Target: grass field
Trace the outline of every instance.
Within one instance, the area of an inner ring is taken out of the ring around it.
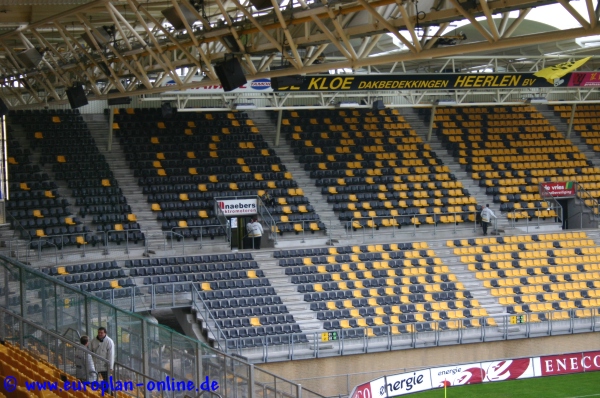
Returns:
[[[486,383],[473,385],[451,387],[446,390],[446,398],[513,398],[567,398],[600,397],[600,371],[579,374],[556,376],[549,377]],[[407,395],[413,398],[444,398],[444,389],[437,389],[425,392]]]

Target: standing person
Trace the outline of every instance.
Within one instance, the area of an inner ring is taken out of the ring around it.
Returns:
[[[107,360],[108,362],[97,360],[95,366],[98,374],[102,375],[103,380],[108,381],[109,377],[112,373],[114,364],[114,343],[112,339],[106,335],[106,328],[102,327],[99,327],[97,337],[91,341],[90,350],[99,356]]]
[[[491,222],[491,218],[497,218],[493,211],[489,208],[489,204],[486,204],[486,206],[481,212],[481,224],[482,222],[483,235],[487,235],[487,231],[488,227]]]
[[[74,362],[76,367],[76,378],[82,381],[96,381],[97,375],[92,357],[90,354],[81,349],[76,349],[74,358]],[[80,342],[83,347],[88,348],[89,337],[86,335],[80,336]]]
[[[251,221],[247,225],[247,232],[248,236],[252,239],[254,249],[260,249],[261,242],[261,238],[264,231],[262,225],[258,221],[256,216],[254,216]]]

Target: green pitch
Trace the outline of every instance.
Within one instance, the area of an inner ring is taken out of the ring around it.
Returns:
[[[542,398],[587,398],[600,397],[600,372],[591,372],[581,374],[567,375],[496,382],[446,388],[446,394],[447,398]],[[412,398],[444,398],[444,389],[436,389],[430,391],[407,395]]]

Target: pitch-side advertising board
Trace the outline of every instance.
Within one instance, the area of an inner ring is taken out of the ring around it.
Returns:
[[[349,396],[353,398],[393,398],[412,393],[431,389],[473,384],[565,374],[587,372],[600,370],[600,351],[588,352],[503,360],[433,368],[382,377],[356,387]]]

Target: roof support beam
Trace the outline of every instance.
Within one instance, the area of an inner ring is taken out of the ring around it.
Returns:
[[[352,57],[345,47],[341,44],[339,40],[328,28],[323,21],[318,18],[314,17],[314,21],[315,23],[321,31],[329,40],[340,52],[344,57],[348,59],[352,59]]]
[[[88,26],[83,16],[77,14],[81,24],[84,28],[88,36],[94,45],[96,52],[100,57],[103,63],[108,66],[109,62],[105,55],[103,50],[92,33],[93,27]],[[122,93],[125,89],[122,85],[119,78],[113,70],[109,68],[114,78],[113,82]],[[84,50],[87,56],[92,62],[95,66],[101,69],[100,64],[93,58]]]
[[[507,25],[509,21],[510,12],[503,12],[500,24],[498,28],[500,36],[503,36]]]
[[[221,11],[222,15],[226,22],[230,26],[229,30],[232,36],[236,42],[241,52],[245,54],[246,50],[245,46],[242,42],[237,31],[234,26],[234,24],[226,10],[226,9],[222,1],[216,0],[216,3]],[[244,57],[245,64],[246,68],[250,71],[251,74],[255,74],[257,72],[256,68],[253,63],[249,57]]]
[[[148,44],[137,32],[121,14],[116,9],[110,2],[106,4],[108,8],[113,10],[115,14],[136,38],[143,47],[146,48],[150,55],[173,79],[173,80],[179,84],[181,84],[181,82],[175,71],[170,69],[152,49]]]
[[[557,0],[565,9],[568,13],[572,15],[580,24],[583,28],[590,28],[590,23],[588,22],[572,7],[568,1],[562,0]]]
[[[309,66],[313,64],[327,47],[328,47],[328,44],[323,44],[319,46],[318,47],[304,63],[304,66]]]
[[[245,7],[240,4],[238,0],[231,0],[236,6],[248,19],[265,37],[274,47],[277,50],[297,69],[300,69],[302,63],[297,63],[296,59],[290,56],[285,52],[283,48],[280,44],[265,28],[261,23],[257,21],[251,13]],[[251,33],[250,31],[245,34]]]
[[[593,1],[591,0],[586,0],[586,5],[590,22],[590,26],[594,28],[597,24],[598,20],[598,16],[595,9],[594,8]]]
[[[137,14],[137,20],[144,21],[138,10],[141,10],[152,23],[166,35],[169,40],[175,44],[175,48],[179,49],[185,54],[187,58],[199,68],[205,71],[208,77],[216,81],[217,77],[212,65],[210,59],[200,46],[196,47],[200,56],[205,65],[204,69],[201,63],[177,40],[172,36],[168,30],[163,27],[161,23],[157,20],[143,7],[135,0],[128,0],[130,4]]]
[[[488,5],[487,0],[479,0],[480,5],[484,14],[486,17],[488,23],[489,29],[494,39],[494,41],[498,41],[500,37],[500,36],[491,12]]]
[[[30,31],[48,50],[51,50],[46,54],[52,54],[54,63],[56,66],[56,68],[52,67],[45,59],[43,59],[58,77],[67,85],[71,83],[67,80],[68,78],[65,72],[60,65],[61,63],[66,64],[66,60],[58,50],[41,35],[37,31],[37,30],[32,28]],[[59,62],[55,59],[57,58],[61,61]],[[58,73],[54,70],[57,69]]]
[[[463,8],[461,4],[456,0],[449,0],[451,4],[455,7],[458,12],[471,22],[473,26],[484,38],[490,42],[494,42],[494,38],[490,34],[475,18],[472,14]]]
[[[73,46],[72,43],[76,43],[78,48],[82,51],[89,60],[92,61],[91,57],[89,55],[77,40],[75,40],[69,32],[65,30],[63,26],[57,23],[54,23],[55,26],[72,54],[76,54],[77,52],[76,47]],[[87,67],[83,63],[79,57],[73,57],[77,60],[76,64],[81,72],[86,76],[91,85],[92,89],[96,95],[101,95],[100,90],[98,89],[96,80],[92,73],[90,73]]]
[[[520,25],[525,19],[525,18],[531,10],[531,8],[527,8],[529,9],[520,10],[519,15],[504,32],[501,39],[505,39],[511,37],[514,32]]]
[[[334,15],[334,14],[331,8],[329,8],[328,12],[337,34],[342,40],[346,49],[350,55],[351,59],[357,59],[357,55],[353,46],[352,46],[348,37],[341,25],[338,19],[341,15]]]
[[[387,30],[399,39],[408,48],[411,53],[415,53],[419,52],[416,47],[401,34],[398,29],[392,25],[386,20],[368,3],[364,0],[357,0],[359,4],[363,6],[378,22],[380,24]]]
[[[434,46],[437,41],[443,34],[449,25],[449,23],[441,23],[438,30],[435,34],[429,41],[430,42],[426,42],[424,48],[427,49],[431,49],[433,45]]]
[[[148,88],[153,87],[145,71],[143,66],[141,64],[137,55],[133,55],[132,59],[136,66],[139,71],[139,73],[135,71],[135,68],[131,67],[128,62],[112,45],[108,44],[109,49],[111,50],[124,65],[127,65],[128,69]],[[113,9],[108,9],[109,13],[115,25],[121,34],[129,49],[133,49],[128,39],[124,30],[118,20]],[[150,37],[155,40],[151,32],[148,32]],[[147,29],[147,25],[143,24],[142,25]],[[159,50],[160,52],[160,47],[157,47]]]
[[[412,38],[416,51],[421,51],[421,44],[418,39],[417,35],[414,29],[414,24],[409,16],[407,11],[402,2],[398,0],[396,2],[397,8],[401,15],[403,21],[406,27]]]
[[[277,2],[273,0],[271,0],[275,14],[279,22],[284,35],[288,41],[288,45],[296,62],[297,65],[302,65],[302,58],[298,52],[296,44],[294,38],[291,34],[288,28],[285,17],[282,15],[281,11]]]

